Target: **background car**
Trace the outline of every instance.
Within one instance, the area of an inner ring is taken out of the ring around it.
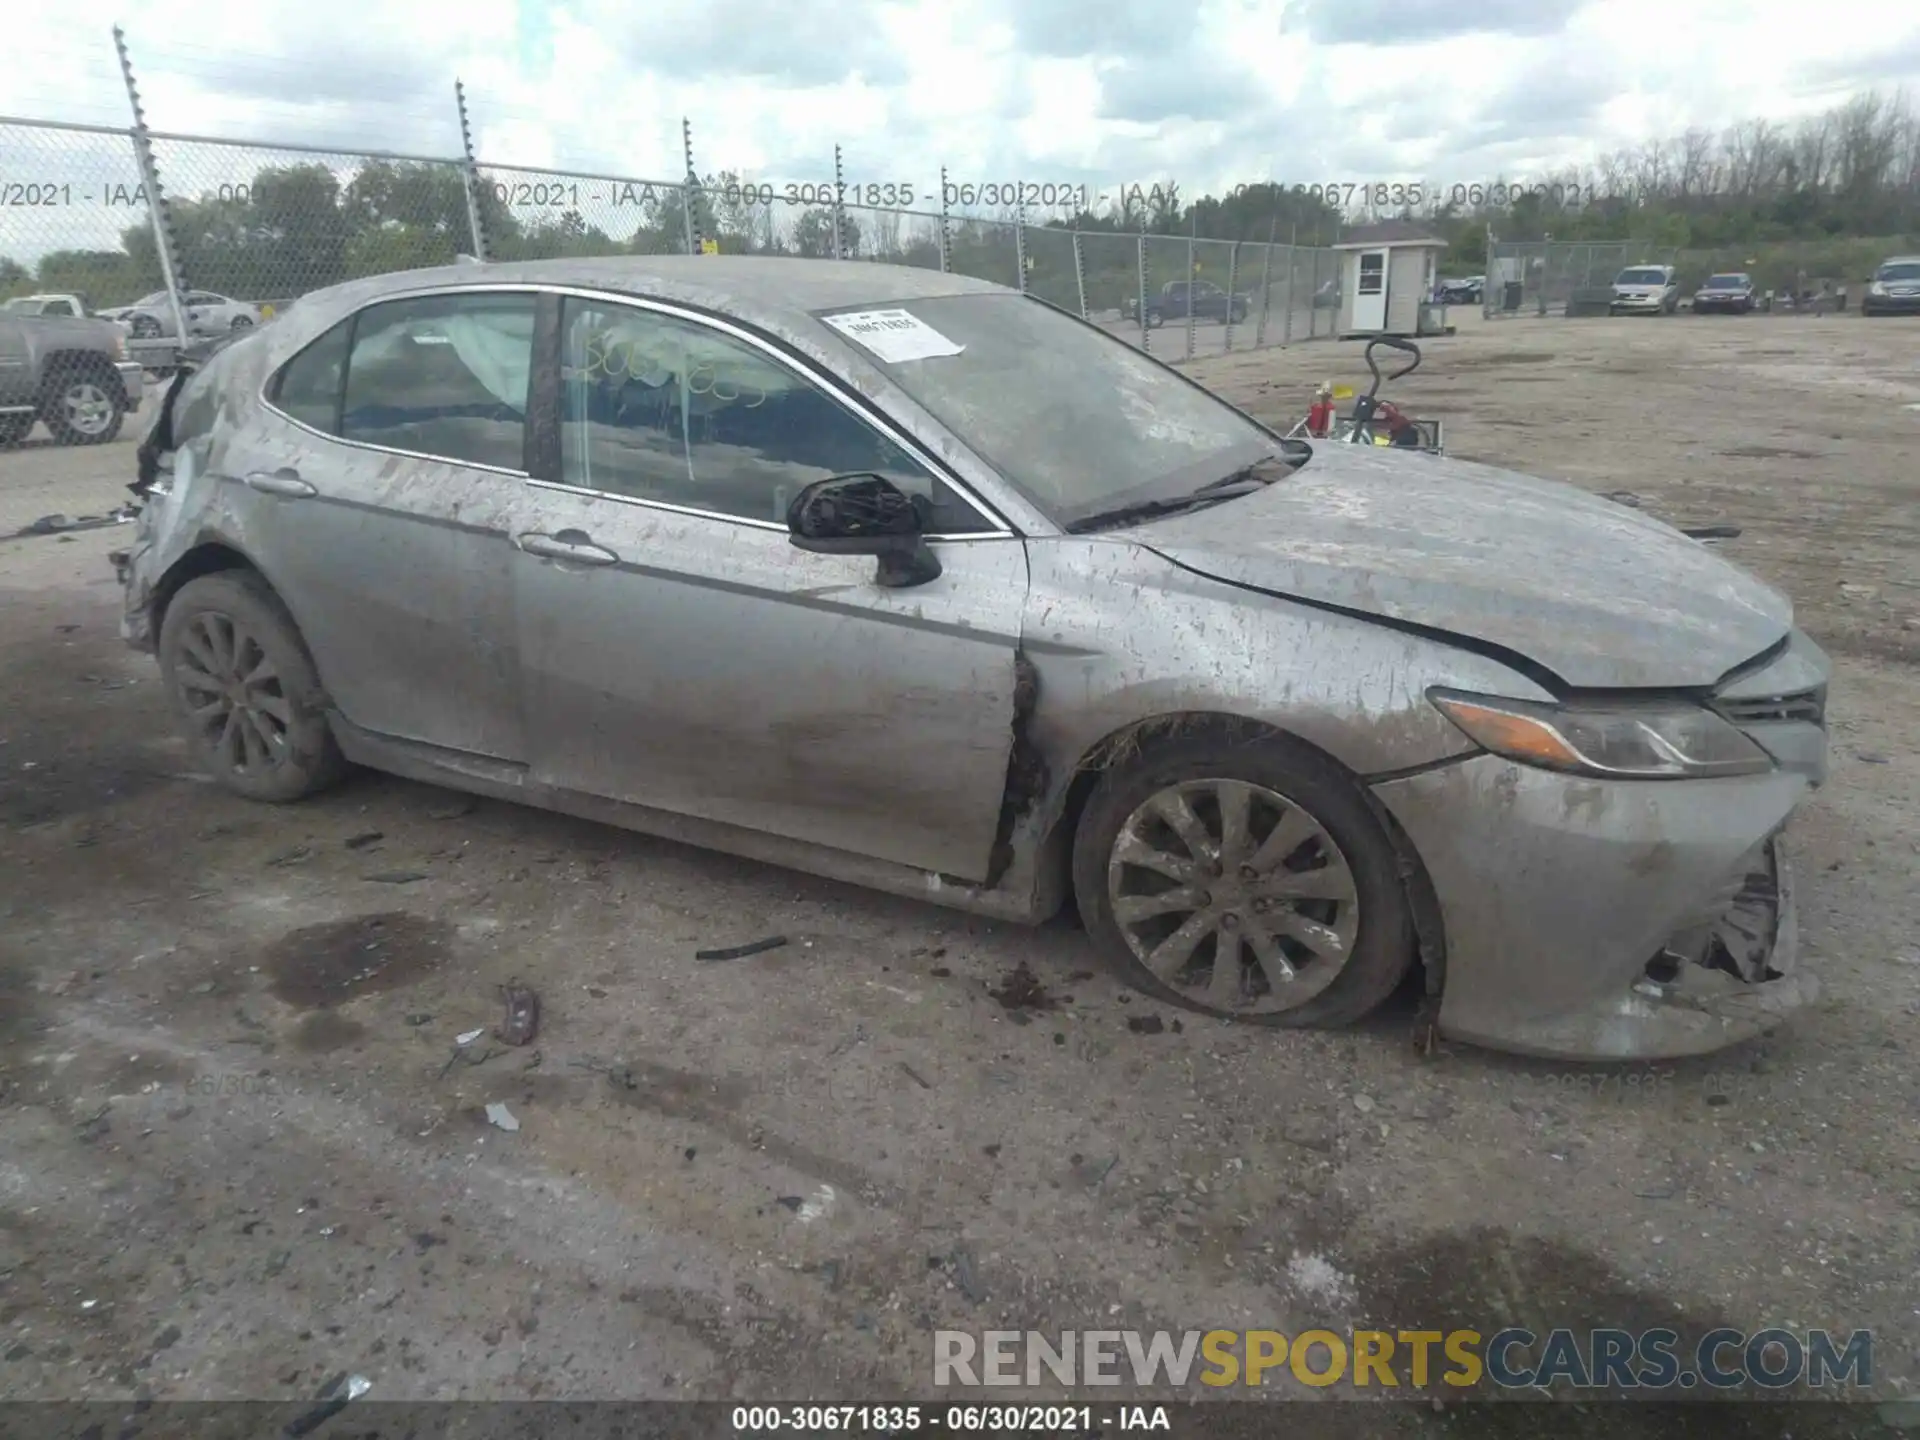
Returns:
[[[1894,256],[1882,263],[1868,282],[1861,308],[1863,314],[1869,316],[1920,313],[1920,255]]]
[[[1617,275],[1612,286],[1613,294],[1609,306],[1609,314],[1674,314],[1678,309],[1680,294],[1674,267],[1663,265],[1627,267]]]
[[[189,337],[205,338],[235,330],[244,330],[262,323],[262,315],[255,305],[208,291],[189,291],[182,297]],[[154,339],[175,335],[176,327],[168,293],[161,290],[144,297],[128,306],[101,312],[103,317],[126,323],[135,339]]]
[[[1479,275],[1461,278],[1439,280],[1434,296],[1440,304],[1480,304],[1484,293],[1485,276]]]
[[[1710,276],[1692,296],[1691,307],[1694,314],[1719,313],[1749,314],[1755,307],[1755,288],[1751,277],[1744,273],[1728,273]]]

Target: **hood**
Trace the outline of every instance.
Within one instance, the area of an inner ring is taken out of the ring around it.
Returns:
[[[1791,628],[1792,606],[1783,596],[1669,525],[1574,487],[1468,462],[1366,447],[1320,443],[1303,469],[1257,493],[1141,526],[1129,536],[1178,565],[1232,584],[1451,633],[1516,652],[1577,688],[1707,688],[1784,637]]]

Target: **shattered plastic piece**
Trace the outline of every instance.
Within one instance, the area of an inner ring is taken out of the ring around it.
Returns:
[[[387,871],[369,874],[363,877],[368,882],[391,884],[410,884],[430,878],[425,873],[410,871]]]
[[[978,1276],[975,1261],[971,1250],[965,1247],[958,1247],[952,1253],[953,1272],[956,1283],[968,1300],[976,1304],[985,1299],[987,1293]]]
[[[517,1132],[521,1124],[505,1104],[498,1102],[490,1102],[485,1108],[486,1119],[495,1127],[508,1132]]]
[[[510,981],[501,988],[506,1012],[497,1035],[505,1044],[522,1047],[531,1042],[537,1033],[540,1015],[540,1003],[538,995],[531,989]]]
[[[321,1391],[317,1404],[287,1424],[282,1433],[290,1440],[298,1440],[316,1430],[345,1408],[347,1404],[365,1394],[371,1387],[371,1383],[366,1377],[358,1375],[349,1376],[342,1372],[329,1381]]]
[[[696,951],[695,958],[702,961],[717,961],[741,958],[783,947],[790,943],[788,937],[781,935],[773,935],[757,941],[737,946]]]
[[[485,1032],[483,1027],[460,1033],[455,1038],[455,1044],[463,1047],[471,1044],[482,1036]]]

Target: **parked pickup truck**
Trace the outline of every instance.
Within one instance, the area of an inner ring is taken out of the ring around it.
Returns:
[[[1145,319],[1149,327],[1156,327],[1170,320],[1186,320],[1190,305],[1193,318],[1239,323],[1245,320],[1250,310],[1250,297],[1244,294],[1231,294],[1208,282],[1170,282],[1162,286],[1157,297],[1149,301]],[[1139,319],[1139,301],[1132,296],[1122,301],[1122,315],[1129,319]]]
[[[0,445],[16,444],[27,436],[36,421],[44,421],[58,444],[99,444],[115,439],[127,412],[139,406],[143,385],[141,364],[129,358],[126,329],[112,321],[44,313],[36,306],[0,305]],[[65,297],[21,297],[31,301]]]

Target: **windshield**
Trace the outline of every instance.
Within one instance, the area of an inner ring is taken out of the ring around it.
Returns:
[[[1709,278],[1703,288],[1710,289],[1736,289],[1744,287],[1748,282],[1746,276],[1741,274],[1715,275]]]
[[[980,294],[919,299],[861,309],[903,310],[962,352],[887,362],[856,341],[861,353],[1063,527],[1131,501],[1184,494],[1266,457],[1286,453],[1279,440],[1212,395],[1100,330],[1044,303],[1016,294]]]
[[[1896,264],[1887,264],[1880,267],[1876,274],[1876,280],[1883,282],[1894,281],[1920,281],[1920,262],[1904,262]]]
[[[1664,285],[1666,281],[1665,272],[1656,268],[1635,268],[1622,271],[1615,283],[1621,285]]]

